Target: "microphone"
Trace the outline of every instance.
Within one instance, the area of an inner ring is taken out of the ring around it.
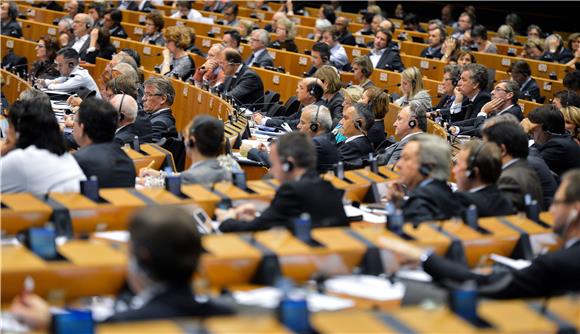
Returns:
[[[395,84],[388,85],[382,90],[387,93],[391,92],[389,90],[389,88],[394,87],[400,87],[401,85],[402,84],[399,83]]]

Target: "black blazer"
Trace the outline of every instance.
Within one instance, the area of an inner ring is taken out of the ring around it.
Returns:
[[[136,174],[133,162],[119,146],[118,143],[112,142],[106,143],[98,143],[89,145],[78,150],[73,155],[86,176],[89,178],[93,175],[97,176],[100,189],[101,188],[126,187],[134,187]]]
[[[428,58],[433,59],[441,59],[443,56],[442,49],[441,47],[438,49],[434,51],[430,51],[428,46],[427,48],[423,49],[420,55],[420,57]]]
[[[529,193],[538,203],[543,203],[543,195],[540,182],[536,173],[528,164],[526,160],[520,159],[503,170],[497,182],[498,187],[505,197],[509,199],[514,207],[519,211],[525,211],[525,204],[524,199],[525,195]]]
[[[151,1],[145,1],[145,3],[142,10],[140,11],[145,12],[150,12],[154,10],[155,10],[155,8]],[[127,6],[127,10],[134,11],[139,11],[139,2],[137,1],[130,1],[129,5]]]
[[[532,78],[527,84],[523,85],[520,89],[520,94],[519,98],[523,99],[524,100],[534,100],[538,102],[539,102],[541,98],[540,91],[536,81]]]
[[[223,91],[234,97],[234,100],[245,105],[250,105],[253,103],[260,102],[260,100],[264,95],[264,87],[261,78],[251,69],[246,65],[243,64],[242,67],[238,73],[227,78],[224,83]]]
[[[384,52],[379,60],[377,64],[376,69],[381,69],[401,72],[405,69],[401,60],[398,48],[393,46],[389,45]]]
[[[354,162],[361,159],[365,159],[369,156],[367,155],[372,152],[372,149],[369,138],[362,136],[347,142],[343,142],[338,145],[338,149],[339,157],[340,161],[353,163]],[[362,164],[362,161],[358,162]]]
[[[339,156],[336,144],[334,135],[331,133],[326,133],[319,135],[312,138],[315,145],[316,150],[317,154],[317,170],[319,173],[323,173],[334,168],[334,166],[339,162]]]
[[[556,295],[568,292],[580,290],[580,260],[580,242],[578,241],[570,247],[542,255],[533,260],[530,266],[524,269],[501,273],[495,273],[491,275],[481,275],[473,273],[466,266],[433,254],[423,263],[423,269],[437,281],[449,280],[460,282],[467,280],[477,280],[479,288],[478,294],[484,297],[502,299],[525,298]]]
[[[128,37],[128,35],[122,25],[119,24],[119,25],[109,30],[110,34],[111,37],[126,38]]]
[[[451,115],[451,121],[454,122],[475,118],[480,111],[483,106],[484,105],[491,100],[490,94],[486,92],[480,91],[472,103],[468,98],[464,98],[462,102],[462,109],[459,113]]]
[[[253,59],[253,64],[251,65],[256,65],[262,67],[267,67],[265,66],[274,67],[274,61],[268,52],[265,48],[264,51],[260,53],[258,57],[255,59]],[[244,64],[249,65],[250,60],[253,56],[253,52]]]
[[[481,137],[480,129],[483,124],[487,119],[497,115],[494,113],[487,116],[489,117],[480,116],[453,123],[453,125],[458,126],[460,130],[460,135],[465,135]],[[501,114],[513,114],[520,122],[523,118],[523,114],[520,105],[515,104]]]
[[[2,35],[18,38],[22,38],[22,29],[19,23],[19,22],[10,19],[10,20],[6,22],[1,24],[1,28],[0,31]]]
[[[85,43],[84,43],[79,51],[79,59],[85,61],[87,61],[87,51],[90,45],[90,35],[89,38],[86,39]],[[74,45],[74,41],[75,40],[71,41],[70,46]]]
[[[152,133],[145,135],[147,142],[157,142],[162,138],[177,137],[177,131],[175,125],[175,120],[172,114],[171,109],[164,109],[166,110],[159,111],[149,114],[147,120],[150,125]]]
[[[574,141],[572,136],[567,134],[562,135],[552,135],[552,138],[542,145],[538,145],[538,149],[542,157],[551,170],[555,173],[561,176],[567,171],[571,169],[580,167],[580,146]]]
[[[455,98],[455,96],[453,95],[444,95],[440,100],[438,104],[433,108],[435,109],[433,110],[450,108]]]
[[[425,221],[431,221],[449,219],[453,217],[459,217],[463,211],[463,208],[445,181],[433,180],[425,186],[418,186],[411,191],[408,198],[404,203],[402,207],[405,222],[411,222],[416,225]]]
[[[514,214],[516,211],[509,200],[503,196],[497,186],[494,184],[486,186],[486,187],[475,192],[456,192],[457,197],[459,198],[463,206],[467,208],[469,205],[474,204],[477,208],[479,217],[500,216]]]
[[[121,146],[125,145],[126,144],[132,144],[135,137],[136,136],[140,137],[139,133],[135,127],[135,123],[132,123],[128,124],[122,128],[116,133],[113,141],[117,143]]]
[[[98,57],[106,59],[111,60],[116,51],[116,48],[111,44],[104,47],[106,48],[96,50],[92,52],[87,52],[86,51],[84,60],[89,63],[94,64],[96,63],[96,58]]]
[[[338,42],[341,44],[345,45],[349,45],[353,46],[356,44],[356,40],[354,36],[348,31],[345,32],[347,33],[338,36]]]
[[[370,140],[373,144],[373,148],[376,149],[384,142],[385,142],[386,138],[384,124],[384,119],[379,119],[381,120],[374,120],[374,122],[368,132],[368,136]]]
[[[191,289],[189,286],[178,287],[170,288],[156,296],[138,309],[117,313],[105,320],[105,322],[122,322],[155,319],[164,319],[180,317],[204,317],[234,314],[229,307],[211,301],[203,303],[199,303],[195,299]]]
[[[333,122],[333,128],[339,122],[342,117],[343,111],[343,107],[342,105],[344,101],[344,97],[340,91],[337,91],[331,99],[327,101],[323,97],[322,102],[323,100],[323,105],[327,107],[330,111]]]
[[[555,176],[555,173],[552,172],[546,163],[543,159],[536,147],[530,147],[528,156],[527,161],[529,165],[536,173],[539,179],[541,186],[543,194],[543,207],[547,210],[551,204],[558,186],[558,183]]]
[[[333,187],[331,183],[321,179],[317,171],[308,171],[299,180],[285,182],[279,187],[270,205],[261,215],[250,222],[228,219],[220,225],[221,232],[231,232],[264,230],[276,226],[281,226],[292,228],[293,220],[306,212],[310,214],[313,227],[330,226],[344,226],[348,224],[342,201],[342,192]]]

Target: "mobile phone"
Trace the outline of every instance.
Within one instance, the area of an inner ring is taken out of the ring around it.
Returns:
[[[214,231],[211,225],[211,219],[203,209],[197,208],[199,209],[195,209],[193,213],[193,217],[196,222],[198,230],[201,234],[210,234]]]

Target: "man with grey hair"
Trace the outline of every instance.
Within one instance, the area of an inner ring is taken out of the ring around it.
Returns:
[[[156,142],[163,138],[177,137],[177,131],[175,125],[175,120],[172,114],[171,107],[174,101],[175,95],[175,91],[170,80],[164,77],[151,77],[144,82],[143,109],[148,116],[147,118],[151,125],[151,132],[144,140],[148,142],[152,141]]]
[[[249,43],[252,50],[252,54],[250,56],[244,63],[249,66],[255,65],[260,67],[264,67],[268,66],[272,67],[274,66],[274,62],[272,58],[269,54],[266,48],[270,41],[268,32],[263,29],[257,29],[251,32]]]
[[[449,145],[440,137],[429,134],[420,134],[413,137],[404,147],[401,157],[396,166],[399,176],[398,180],[389,182],[386,197],[387,201],[394,201],[396,205],[401,207],[405,222],[412,222],[415,226],[422,222],[448,219],[454,217],[459,217],[463,209],[457,200],[447,183],[450,173],[451,154]],[[403,202],[404,196],[404,185],[408,192],[408,199]]]
[[[85,60],[86,54],[88,49],[90,45],[90,40],[89,35],[90,31],[93,26],[93,21],[89,15],[83,13],[79,13],[74,16],[73,23],[73,31],[75,38],[73,42],[71,47],[77,51],[81,60]]]
[[[339,157],[335,142],[334,136],[331,132],[332,128],[332,118],[329,110],[326,106],[310,105],[303,108],[299,123],[297,127],[298,130],[307,134],[311,137],[315,145],[317,156],[317,172],[322,173],[332,169],[338,163]]]
[[[517,103],[519,96],[519,85],[514,80],[501,80],[495,87],[491,94],[492,100],[485,104],[475,118],[467,119],[463,121],[455,122],[448,130],[454,135],[458,135],[481,136],[480,131],[485,120],[499,115],[510,114],[514,115],[520,122],[523,118],[522,108]]]
[[[122,146],[126,144],[132,144],[135,136],[139,137],[139,134],[134,124],[137,117],[138,107],[137,103],[134,98],[126,94],[117,94],[112,97],[109,102],[118,111],[119,119],[115,133],[114,142],[118,143]]]
[[[476,117],[484,105],[491,100],[490,94],[485,91],[488,83],[488,73],[486,67],[480,64],[468,64],[463,66],[461,75],[455,91],[455,99],[450,108],[450,121],[455,122]]]

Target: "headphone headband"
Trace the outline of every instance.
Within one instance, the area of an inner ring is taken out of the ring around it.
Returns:
[[[475,177],[474,169],[475,167],[474,165],[478,156],[484,147],[485,146],[485,142],[481,142],[469,157],[468,162],[467,170],[466,174],[468,178],[472,178]]]

